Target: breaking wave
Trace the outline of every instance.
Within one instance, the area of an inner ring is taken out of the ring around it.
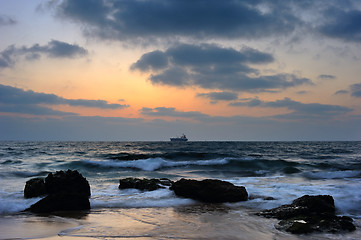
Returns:
[[[174,161],[166,160],[162,158],[147,158],[149,159],[144,159],[125,161],[101,160],[83,160],[82,162],[87,165],[94,166],[99,166],[105,168],[130,168],[142,170],[147,171],[152,171],[164,168],[175,167],[179,167],[191,165],[208,166],[223,165],[228,163],[230,161],[227,159],[219,159],[205,160],[183,161]]]

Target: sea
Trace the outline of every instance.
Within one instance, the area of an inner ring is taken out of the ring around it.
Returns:
[[[172,221],[194,230],[212,229],[212,219],[225,222],[223,227],[230,227],[242,218],[245,223],[255,221],[251,212],[277,207],[283,204],[289,204],[295,199],[304,195],[333,195],[338,215],[346,215],[352,217],[359,225],[361,217],[361,142],[354,141],[346,142],[238,142],[234,141],[176,142],[81,142],[54,141],[48,142],[24,141],[1,141],[0,146],[0,229],[5,229],[12,222],[18,222],[30,217],[22,212],[41,198],[24,199],[23,192],[26,181],[35,177],[43,177],[60,170],[78,170],[88,181],[91,187],[91,202],[90,218],[94,220],[106,213],[109,218],[117,216],[123,219],[129,218],[137,222],[121,233],[112,225],[103,226],[104,232],[100,233],[101,226],[98,222],[98,231],[82,218],[80,223],[58,230],[57,236],[89,237],[102,238],[167,239],[210,239],[204,232],[199,235],[190,235],[175,228],[166,233],[161,231],[161,227]],[[245,186],[250,200],[243,202],[222,204],[215,206],[206,206],[193,200],[175,196],[173,192],[166,188],[153,191],[141,191],[133,189],[118,190],[119,179],[127,177],[148,178],[167,178],[174,181],[184,178],[191,179],[218,179],[230,182],[238,186]],[[265,221],[272,234],[263,239],[282,239],[273,225],[278,221],[270,222]],[[246,235],[237,235],[237,228],[231,228],[235,235],[223,235],[213,239],[231,239],[235,236],[241,236],[233,239],[253,239]],[[48,221],[51,216],[30,216],[38,221]],[[249,231],[259,232],[262,227],[262,220],[257,220],[258,228]],[[37,237],[24,233],[19,238],[29,239]],[[0,230],[0,239],[17,238],[10,233],[2,238]],[[348,235],[343,235],[324,239],[343,239]],[[199,209],[198,215],[188,215],[184,218],[184,212],[196,213]],[[183,218],[175,217],[174,212],[182,214]],[[111,229],[109,235],[104,234],[106,228]],[[357,239],[360,235],[353,236],[347,239]],[[59,217],[63,223],[68,217]],[[228,215],[222,216],[221,211],[226,211]],[[147,225],[141,228],[139,224]],[[215,230],[214,234],[220,233]]]

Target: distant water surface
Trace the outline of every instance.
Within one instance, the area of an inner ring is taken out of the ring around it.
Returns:
[[[255,210],[270,208],[289,203],[294,199],[306,194],[312,195],[327,194],[334,196],[338,214],[348,215],[361,220],[361,142],[16,142],[0,142],[0,218],[17,214],[40,199],[23,199],[23,189],[27,180],[34,177],[45,177],[48,173],[68,169],[77,170],[88,179],[92,189],[91,206],[94,211],[101,211],[101,209],[128,209],[174,207],[184,207],[198,204],[193,200],[176,197],[172,191],[165,189],[148,192],[143,192],[133,189],[119,191],[118,186],[119,179],[127,177],[168,178],[172,180],[183,178],[203,179],[208,178],[225,180],[237,185],[245,186],[250,196],[250,201],[223,205],[229,208],[244,207]]]

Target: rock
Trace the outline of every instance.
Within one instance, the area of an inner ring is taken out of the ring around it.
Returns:
[[[302,171],[295,167],[285,167],[283,170],[284,173],[288,174],[292,174],[301,172]]]
[[[47,196],[31,206],[28,210],[35,213],[48,213],[60,211],[70,211],[89,210],[90,206],[89,197],[84,194],[71,193],[67,193],[61,192],[63,193],[52,194]]]
[[[46,194],[46,190],[45,183],[43,178],[34,178],[27,181],[24,190],[24,197],[27,198],[38,197]]]
[[[272,209],[261,211],[258,215],[269,217],[273,217],[281,220],[278,225],[278,229],[297,234],[301,234],[310,233],[315,231],[320,232],[324,232],[335,233],[345,231],[351,231],[355,230],[352,219],[348,217],[335,215],[335,206],[333,197],[328,195],[322,195],[312,196],[306,195],[292,201],[292,204],[285,205]]]
[[[123,178],[125,179],[120,179],[119,184],[119,189],[126,189],[131,188],[150,191],[156,190],[160,188],[164,188],[164,186],[168,186],[171,185],[171,181],[168,179],[151,179],[127,178]]]
[[[58,171],[54,174],[50,173],[48,175],[45,179],[45,182],[46,190],[48,194],[67,193],[71,193],[84,194],[89,197],[91,196],[90,187],[88,181],[77,171],[67,170],[66,172],[62,171]]]
[[[246,201],[248,198],[248,194],[244,186],[236,186],[231,183],[225,181],[209,179],[204,180],[200,181],[187,179],[182,179],[173,183],[170,189],[174,191],[177,196],[189,198],[197,200],[204,202],[212,203],[231,202]]]
[[[286,219],[301,215],[311,215],[321,213],[326,213],[333,214],[335,213],[335,209],[333,197],[328,195],[321,195],[313,196],[306,195],[294,200],[291,204],[287,205],[283,205],[279,207],[272,209],[262,211],[258,214],[267,217],[273,217],[279,219]]]
[[[343,216],[338,216],[327,214],[319,214],[321,215],[305,216],[300,216],[280,221],[277,227],[278,229],[287,231],[296,234],[302,234],[314,232],[321,232],[336,233],[344,231],[354,231],[355,227],[352,222],[354,221],[351,218]]]
[[[328,195],[321,195],[313,196],[305,195],[295,200],[292,202],[292,206],[293,205],[301,207],[305,207],[309,212],[316,213],[328,213],[333,214],[335,213],[335,209],[334,200],[332,196]]]
[[[66,172],[62,171],[58,171],[55,173],[49,173],[45,180],[39,179],[32,179],[27,182],[24,191],[24,197],[37,196],[47,194],[47,196],[31,206],[28,210],[37,213],[48,213],[56,211],[61,211],[84,210],[90,209],[90,204],[89,200],[90,194],[90,187],[88,181],[77,171],[67,170]]]

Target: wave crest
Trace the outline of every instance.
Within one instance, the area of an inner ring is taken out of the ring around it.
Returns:
[[[100,160],[83,160],[83,163],[94,166],[98,166],[108,168],[133,168],[146,171],[151,171],[158,170],[164,168],[174,167],[178,167],[190,165],[208,166],[221,165],[225,165],[230,161],[227,159],[217,159],[205,160],[183,161],[172,161],[166,160],[162,158],[149,158],[147,159],[143,159],[127,161]]]

